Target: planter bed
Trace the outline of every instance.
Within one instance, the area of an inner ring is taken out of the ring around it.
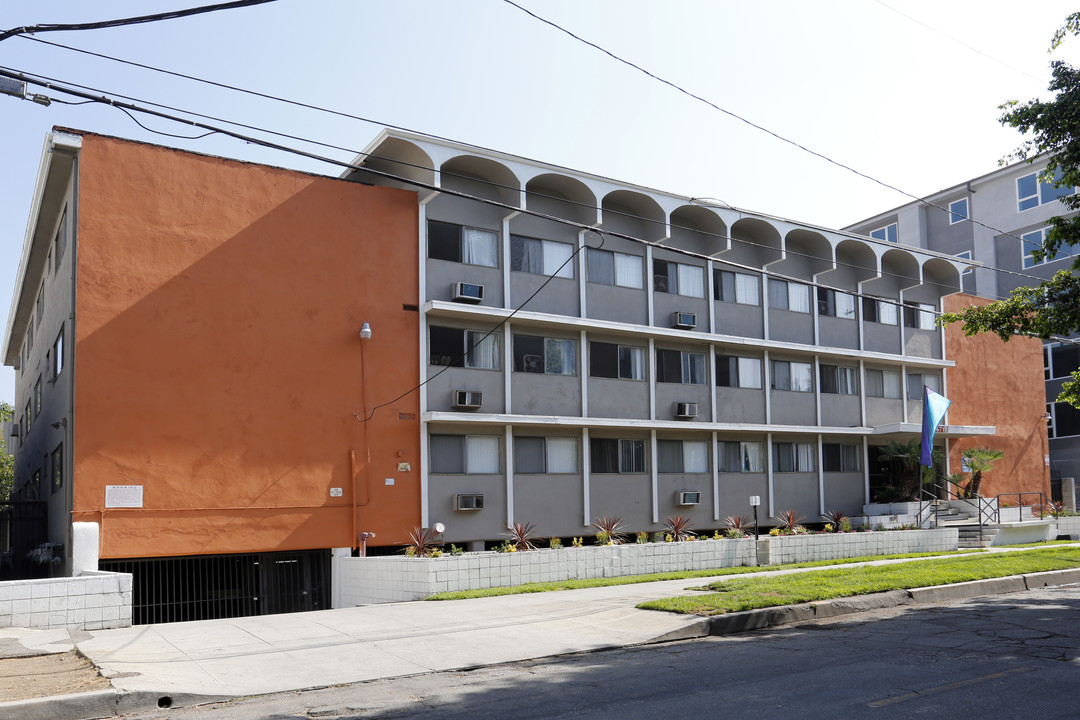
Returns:
[[[920,530],[762,537],[756,544],[753,538],[738,540],[700,540],[691,542],[631,544],[506,553],[484,552],[434,558],[391,556],[334,559],[341,593],[334,607],[417,600],[442,592],[519,585],[527,583],[628,576],[655,573],[848,558],[861,556],[956,550],[958,545],[957,531],[953,529]]]

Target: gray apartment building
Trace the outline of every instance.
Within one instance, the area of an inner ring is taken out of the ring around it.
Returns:
[[[514,156],[396,131],[384,131],[356,161],[373,172],[351,172],[349,179],[418,190],[392,177],[404,176],[428,186],[419,190],[420,328],[422,526],[445,525],[445,541],[474,543],[499,537],[512,522],[533,522],[544,536],[581,536],[596,516],[620,516],[630,530],[658,531],[667,516],[688,515],[699,528],[723,527],[724,516],[750,514],[750,496],[760,496],[762,519],[793,509],[811,521],[832,508],[856,515],[870,498],[879,445],[919,437],[924,385],[945,392],[955,364],[947,355],[944,331],[934,325],[943,297],[960,291],[965,264],[959,245],[928,248],[903,238],[832,230],[683,197]],[[994,427],[946,427],[943,438],[992,434]]]
[[[1058,200],[1073,190],[1056,188],[1039,178],[1047,162],[1043,159],[1034,162],[1013,164],[927,196],[926,203],[912,202],[848,226],[844,230],[911,247],[942,253],[976,262],[962,272],[963,291],[992,300],[1007,297],[1012,290],[1052,277],[1057,271],[1069,268],[1080,248],[1063,247],[1055,258],[1037,262],[1031,252],[1043,243],[1049,218],[1068,212]],[[1068,404],[1055,402],[1063,383],[1080,365],[1080,345],[1050,340],[1044,344],[1045,389],[1047,407],[1052,491],[1060,500],[1060,477],[1080,477],[1080,411]]]

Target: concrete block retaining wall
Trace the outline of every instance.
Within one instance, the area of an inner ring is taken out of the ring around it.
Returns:
[[[585,579],[688,570],[718,569],[727,567],[824,560],[873,555],[956,550],[959,536],[956,529],[932,530],[764,537],[759,540],[709,540],[677,543],[631,544],[607,547],[570,548],[512,553],[475,553],[437,558],[412,558],[393,556],[336,559],[336,571],[340,585],[339,607],[376,603],[418,600],[434,593],[574,579]]]
[[[958,531],[954,527],[924,530],[862,532],[858,533],[782,536],[769,538],[768,564],[781,564],[877,555],[951,551],[958,549]]]
[[[132,626],[132,574],[94,571],[86,571],[74,577],[5,581],[0,583],[0,627],[61,628],[90,630]]]

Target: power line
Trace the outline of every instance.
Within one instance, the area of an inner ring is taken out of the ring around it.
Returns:
[[[195,15],[274,2],[277,0],[235,0],[230,2],[175,11],[112,20],[73,24],[43,24],[18,27],[0,33],[0,42],[17,35],[64,31],[76,31],[100,29],[176,19]]]
[[[878,179],[794,141],[748,119],[649,71],[641,66],[619,56],[594,42],[585,39],[554,22],[536,14],[511,0],[502,0],[507,4],[512,6],[533,18],[551,27],[633,69],[711,108],[765,133],[774,138],[838,167],[881,186],[894,191],[917,202],[951,214],[946,208],[924,198],[907,192],[900,188]],[[970,222],[995,232],[1009,236],[1022,241],[1020,237],[968,217]]]
[[[587,230],[595,230],[592,226],[543,213],[519,208],[510,204],[493,201],[418,181],[395,174],[345,162],[249,136],[243,134],[128,103],[119,102],[109,97],[91,95],[83,90],[103,91],[74,83],[67,84],[80,90],[74,90],[70,87],[61,86],[59,80],[30,73],[23,73],[0,66],[0,74],[84,98],[89,102],[96,102],[112,106],[122,110],[131,117],[129,111],[140,112],[208,130],[208,134],[219,133],[251,143],[358,171],[366,172],[427,189],[495,205],[512,211],[532,215]],[[901,308],[906,307],[900,301],[860,292],[853,292],[797,277],[764,268],[760,268],[714,257],[676,247],[664,245],[626,234],[607,230],[607,234],[642,244],[658,247],[677,253],[722,264],[726,266],[805,285],[840,291],[856,297],[871,299]],[[230,121],[183,110],[155,103],[138,100],[147,104],[165,108],[174,112],[183,112],[194,116],[212,119],[248,129],[319,145],[327,145],[320,142]],[[771,246],[727,235],[703,233],[716,237],[774,250]],[[881,275],[907,280],[914,279],[904,275],[882,272]],[[180,136],[151,129],[140,123],[141,127],[149,131],[173,137]],[[651,223],[660,222],[650,218],[639,218]],[[356,151],[334,146],[328,146],[355,153]],[[135,98],[116,95],[131,100]],[[403,164],[420,167],[410,163]],[[1015,274],[1019,273],[1001,270]]]
[[[55,47],[153,71],[176,77],[254,96],[300,107],[389,128],[412,133],[437,140],[475,148],[488,152],[497,152],[492,149],[477,145],[462,143],[452,139],[402,126],[381,122],[377,120],[298,101],[222,83],[141,63],[127,60],[58,43],[27,37],[23,38]],[[269,130],[259,127],[202,114],[127,96],[115,93],[110,94],[151,105],[220,122],[225,122],[235,126],[253,130],[324,147],[359,154],[356,150],[314,140],[294,135]],[[1015,276],[1028,280],[1042,282],[1044,278],[1021,272],[998,267],[980,266],[984,269]],[[965,218],[970,221],[1003,236],[1010,237],[1022,243],[1023,239],[1012,233],[976,220],[972,218]],[[401,165],[427,170],[434,170],[419,164],[382,156],[370,155],[370,157]],[[727,240],[736,240],[733,236],[712,233],[695,229],[694,230],[711,237]],[[630,215],[626,213],[618,213],[625,216],[655,224],[661,222],[651,218]],[[919,202],[952,214],[946,208],[927,201],[916,198]],[[593,209],[592,205],[585,203],[560,198],[560,200],[582,207]],[[517,191],[519,188],[493,182],[489,183],[496,187]],[[745,240],[739,240],[748,244],[768,248],[769,246]],[[104,91],[79,85],[75,83],[68,84],[99,92]],[[724,202],[723,204],[737,212],[742,212],[737,208],[733,207]],[[172,137],[187,137],[165,133],[157,133]],[[40,75],[35,76],[48,80],[56,80]],[[1007,296],[995,295],[995,299],[1003,299]],[[158,132],[145,127],[140,124],[140,126],[151,132]],[[879,242],[872,238],[866,238],[871,242]],[[632,64],[617,57],[623,63]],[[597,48],[610,55],[605,49]],[[452,176],[456,176],[452,173],[443,173]],[[538,18],[549,24],[554,24],[542,19]],[[690,198],[691,204],[696,198]],[[587,41],[581,40],[587,44],[592,44]],[[533,14],[521,8],[526,13]],[[670,85],[668,81],[660,80]],[[647,71],[641,71],[651,75]],[[886,244],[883,240],[880,244]],[[708,103],[707,99],[702,101]],[[791,253],[797,255],[800,253]]]

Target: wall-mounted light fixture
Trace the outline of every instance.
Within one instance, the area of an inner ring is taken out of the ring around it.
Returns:
[[[364,322],[360,331],[360,337],[363,339],[367,339],[371,338],[372,332],[369,322]]]

